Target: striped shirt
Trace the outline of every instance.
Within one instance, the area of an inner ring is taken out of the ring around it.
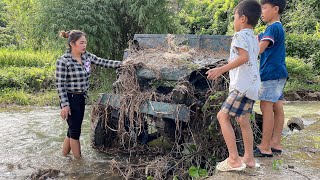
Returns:
[[[57,60],[56,67],[56,85],[60,99],[61,107],[69,106],[69,103],[67,93],[76,93],[74,92],[87,93],[89,86],[90,68],[91,64],[98,65],[104,67],[115,68],[119,67],[122,63],[121,61],[108,60],[100,58],[93,54],[86,52],[81,56],[82,64],[78,63],[71,55],[70,48]]]

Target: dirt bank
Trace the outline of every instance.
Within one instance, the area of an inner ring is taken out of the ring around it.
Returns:
[[[320,92],[308,91],[297,91],[293,92],[286,92],[285,95],[285,100],[290,101],[320,101]]]

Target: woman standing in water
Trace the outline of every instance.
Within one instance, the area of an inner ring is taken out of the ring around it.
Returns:
[[[85,100],[89,86],[90,69],[90,65],[93,64],[105,67],[115,68],[119,67],[122,63],[121,61],[116,61],[108,60],[97,57],[97,56],[86,51],[87,42],[85,33],[78,30],[73,30],[68,32],[62,31],[60,32],[60,36],[68,39],[68,48],[65,53],[57,60],[56,67],[56,84],[60,100],[61,111],[60,115],[62,119],[67,121],[69,127],[67,133],[67,137],[65,137],[63,144],[63,155],[66,156],[71,150],[75,158],[81,158],[81,150],[79,138],[81,133],[81,127],[84,115],[85,107]]]

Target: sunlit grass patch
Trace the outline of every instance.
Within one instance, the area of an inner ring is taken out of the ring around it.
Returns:
[[[44,92],[35,93],[26,91],[22,89],[6,88],[0,90],[0,104],[9,104],[22,105],[43,106],[58,106],[59,104],[59,100],[57,92],[53,90]]]
[[[30,50],[24,50],[4,49],[0,49],[0,66],[2,67],[15,66],[19,67],[23,66],[30,67],[40,67],[56,65],[55,64],[56,61],[59,56],[59,52],[51,51],[53,52],[43,52],[39,51],[37,52]]]

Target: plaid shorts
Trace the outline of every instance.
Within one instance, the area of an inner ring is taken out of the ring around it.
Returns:
[[[234,90],[230,92],[227,98],[223,104],[221,108],[221,111],[232,116],[237,116],[237,117],[245,115],[252,112],[255,101],[248,98],[243,94],[236,90]]]

